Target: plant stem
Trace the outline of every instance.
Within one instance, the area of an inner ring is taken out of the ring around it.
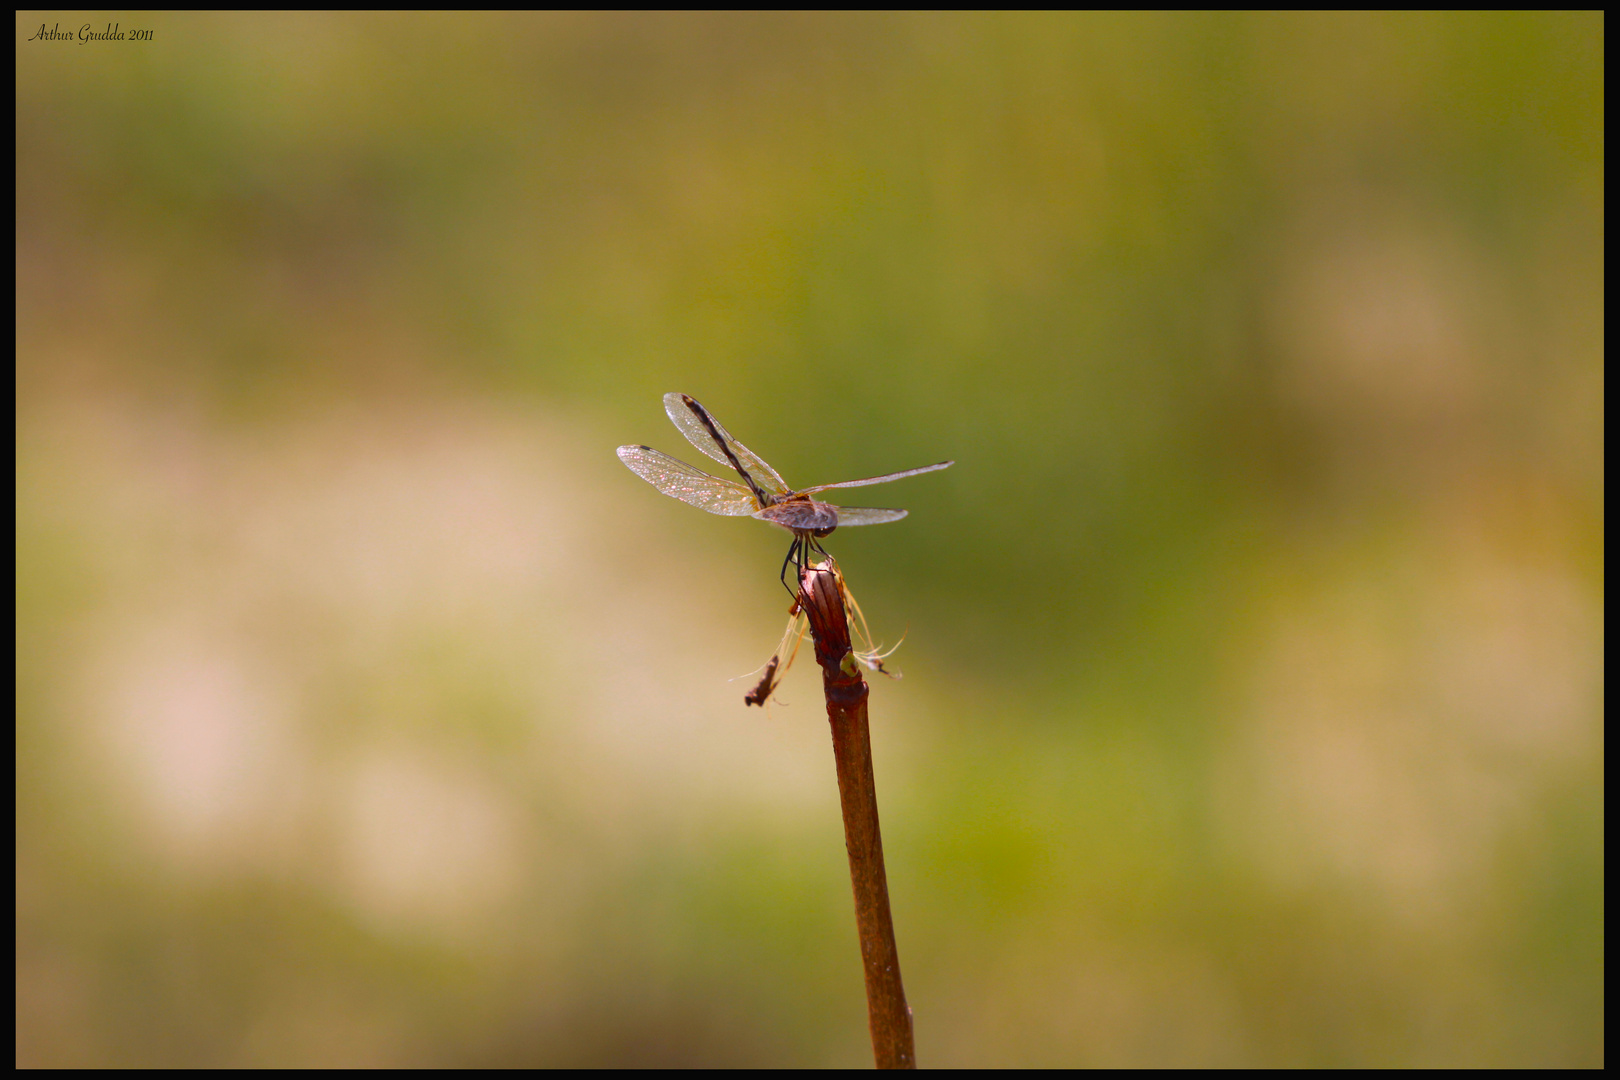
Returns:
[[[877,1068],[915,1068],[912,1015],[904,995],[888,895],[876,798],[867,713],[868,689],[853,655],[843,597],[836,573],[820,565],[802,571],[800,596],[811,627],[818,662],[823,670],[825,695],[832,736],[868,1002],[870,1029]]]

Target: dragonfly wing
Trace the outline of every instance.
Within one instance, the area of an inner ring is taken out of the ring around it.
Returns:
[[[670,392],[664,396],[665,410],[672,422],[690,443],[710,458],[733,467],[739,466],[748,472],[764,491],[774,496],[790,495],[791,490],[773,468],[735,439],[703,406],[687,395]],[[736,458],[735,464],[716,440],[716,435]]]
[[[955,461],[947,461],[931,465],[869,478],[821,485],[804,489],[801,493],[806,494],[836,488],[844,488],[866,486],[889,482],[922,474],[941,470],[953,465]]]
[[[896,521],[908,516],[908,511],[904,509],[892,509],[857,507],[836,507],[837,521],[838,527],[877,524]]]
[[[619,448],[617,454],[627,467],[662,493],[715,514],[730,516],[752,515],[759,507],[753,493],[741,484],[707,474],[677,459],[645,446],[627,445]]]
[[[807,531],[832,530],[842,523],[840,510],[829,505],[808,500],[787,500],[759,510],[752,516],[796,532]]]

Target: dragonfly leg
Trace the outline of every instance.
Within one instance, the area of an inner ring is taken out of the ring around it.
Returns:
[[[809,532],[796,532],[785,559],[779,576],[785,588],[797,599],[799,594],[797,583],[802,576],[805,567],[810,561],[814,552],[825,558],[829,557],[819,541]],[[786,572],[790,565],[795,568],[796,586],[789,586],[786,580]]]
[[[798,596],[797,582],[800,575],[801,563],[798,556],[804,541],[796,535],[788,551],[783,563],[779,577],[783,585],[796,600]],[[795,586],[789,586],[786,580],[786,573],[789,565],[795,566]]]

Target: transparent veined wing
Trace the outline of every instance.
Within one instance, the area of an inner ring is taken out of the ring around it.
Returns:
[[[618,448],[617,454],[627,467],[662,493],[715,514],[729,516],[753,515],[760,507],[753,493],[742,484],[707,474],[681,461],[646,446],[627,445]]]
[[[910,511],[903,509],[893,509],[854,507],[835,507],[838,527],[878,524],[896,521],[906,517]]]
[[[778,497],[790,494],[791,490],[773,468],[739,442],[699,402],[687,395],[672,392],[664,396],[665,410],[671,421],[692,445],[711,458],[734,468],[741,466],[765,492]],[[737,460],[730,460],[721,445],[716,442],[716,434]]]
[[[941,470],[953,465],[955,461],[947,461],[931,465],[868,478],[820,485],[803,489],[802,494],[808,494],[836,488],[847,488],[874,485]]]
[[[754,513],[754,517],[796,532],[803,531],[816,532],[820,530],[831,530],[841,523],[837,508],[805,499],[793,499],[776,503]]]

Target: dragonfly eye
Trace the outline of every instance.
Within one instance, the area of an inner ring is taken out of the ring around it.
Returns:
[[[817,538],[823,538],[835,531],[836,526],[830,526],[825,528],[815,529],[812,534]]]

